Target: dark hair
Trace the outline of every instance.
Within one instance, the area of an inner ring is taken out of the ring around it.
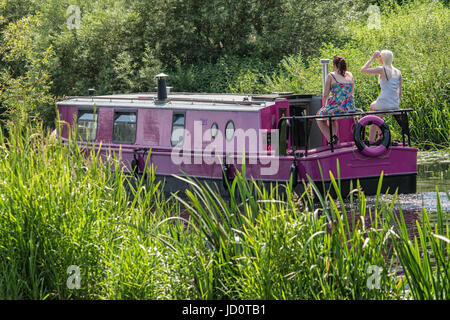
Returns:
[[[338,71],[338,73],[345,77],[345,73],[347,70],[347,66],[346,62],[344,58],[340,56],[334,56],[333,59],[333,65],[335,65],[337,67]]]

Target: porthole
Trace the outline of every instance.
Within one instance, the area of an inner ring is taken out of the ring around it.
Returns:
[[[172,124],[171,145],[174,147],[182,147],[183,145],[184,140],[185,122],[185,113],[183,112],[174,112],[173,115]]]
[[[227,141],[231,141],[233,139],[235,130],[235,126],[233,121],[231,120],[229,120],[226,125],[225,129],[225,133],[226,139]]]
[[[211,126],[211,138],[214,139],[215,139],[218,133],[218,127],[217,123],[214,122]]]

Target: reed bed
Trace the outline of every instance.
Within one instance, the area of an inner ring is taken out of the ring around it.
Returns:
[[[12,126],[8,137],[0,136],[0,299],[450,299],[450,247],[449,214],[438,206],[436,222],[430,222],[429,213],[424,209],[413,231],[407,226],[408,217],[394,210],[395,198],[386,203],[378,192],[375,206],[369,206],[361,189],[357,185],[349,196],[340,194],[338,177],[332,181],[336,197],[320,194],[314,183],[308,183],[304,193],[294,198],[290,185],[265,188],[245,178],[245,166],[230,186],[230,197],[224,200],[211,185],[201,184],[189,177],[182,177],[191,188],[173,195],[164,194],[162,185],[155,182],[155,170],[148,170],[146,178],[137,179],[124,173],[114,155],[104,162],[99,152],[83,150],[72,138],[65,144],[54,138],[40,126]],[[79,286],[74,286],[70,265],[80,270]]]

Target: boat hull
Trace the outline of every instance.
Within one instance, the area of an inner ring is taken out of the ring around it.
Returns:
[[[325,192],[330,189],[333,194],[332,178],[340,182],[341,194],[345,196],[359,184],[366,195],[376,194],[380,176],[383,175],[381,192],[416,193],[417,149],[404,146],[391,146],[386,153],[377,157],[369,157],[364,155],[355,147],[354,143],[347,143],[335,147],[333,151],[328,147],[321,147],[310,151],[306,157],[301,151],[295,152],[296,156],[277,156],[273,153],[268,155],[246,155],[244,160],[241,154],[217,154],[213,156],[198,152],[183,152],[175,156],[173,149],[156,148],[152,149],[143,146],[121,147],[110,145],[103,146],[101,150],[102,157],[106,160],[114,153],[119,154],[123,169],[129,172],[133,171],[132,164],[135,158],[139,159],[137,168],[138,172],[144,172],[145,164],[148,157],[147,166],[154,169],[157,180],[164,182],[164,189],[169,192],[182,191],[187,187],[187,183],[175,177],[186,175],[217,186],[218,190],[223,194],[227,194],[225,179],[223,174],[224,164],[228,165],[229,172],[228,179],[232,180],[236,170],[242,172],[244,161],[246,177],[260,182],[267,186],[285,186],[291,177],[293,163],[297,166],[296,191],[302,193],[305,184],[312,180],[320,190]],[[97,148],[100,146],[91,146],[86,148]]]
[[[382,184],[380,192],[392,194],[396,192],[400,194],[416,193],[416,180],[417,174],[400,174],[398,175],[391,175],[383,176]],[[340,193],[345,197],[353,190],[357,188],[358,183],[365,195],[376,195],[380,176],[375,177],[369,177],[349,179],[342,179],[337,183],[340,187]],[[190,186],[184,179],[180,179],[175,175],[166,175],[156,174],[155,178],[156,182],[161,182],[164,187],[164,191],[168,193],[173,193],[178,192],[182,193]],[[223,196],[228,196],[230,192],[223,186],[223,180],[219,178],[205,178],[193,177],[201,183],[207,183],[213,190],[218,192]],[[277,188],[279,196],[285,194],[287,181],[258,180],[258,184],[264,185],[267,191],[271,188]],[[334,197],[337,195],[331,181],[314,181],[319,191],[324,195],[328,192]],[[305,191],[305,184],[307,187],[308,181],[304,184],[301,182],[294,187],[295,192],[300,195]]]
[[[300,164],[300,171],[305,177],[309,176],[317,185],[323,189],[328,190],[331,184],[332,178],[340,181],[342,194],[345,195],[351,191],[351,187],[356,188],[358,179],[364,193],[370,195],[376,194],[379,180],[382,174],[383,176],[381,192],[393,193],[397,191],[399,193],[416,193],[417,161],[417,148],[402,146],[391,146],[385,154],[375,157],[366,156],[359,151],[352,142],[337,149],[333,152],[328,148],[320,148],[307,157],[301,159]]]

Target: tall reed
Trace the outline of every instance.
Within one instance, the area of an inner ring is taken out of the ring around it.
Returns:
[[[24,125],[12,127],[8,139],[0,134],[0,298],[5,299],[363,299],[448,299],[450,290],[449,265],[450,239],[447,213],[438,206],[436,221],[429,219],[429,213],[424,210],[413,234],[406,224],[403,213],[395,209],[396,197],[387,202],[379,191],[375,206],[369,204],[358,184],[348,197],[340,193],[339,176],[331,179],[335,197],[328,193],[323,196],[313,182],[305,182],[305,192],[294,198],[290,184],[266,187],[245,178],[245,165],[231,184],[229,199],[224,199],[212,185],[202,184],[189,177],[181,177],[190,187],[185,191],[170,195],[164,193],[162,184],[156,182],[157,169],[148,167],[146,178],[136,179],[122,171],[117,154],[108,159],[98,151],[81,146],[71,138],[65,143],[52,137],[39,126]],[[74,287],[70,266],[78,266],[80,273],[80,287]]]

